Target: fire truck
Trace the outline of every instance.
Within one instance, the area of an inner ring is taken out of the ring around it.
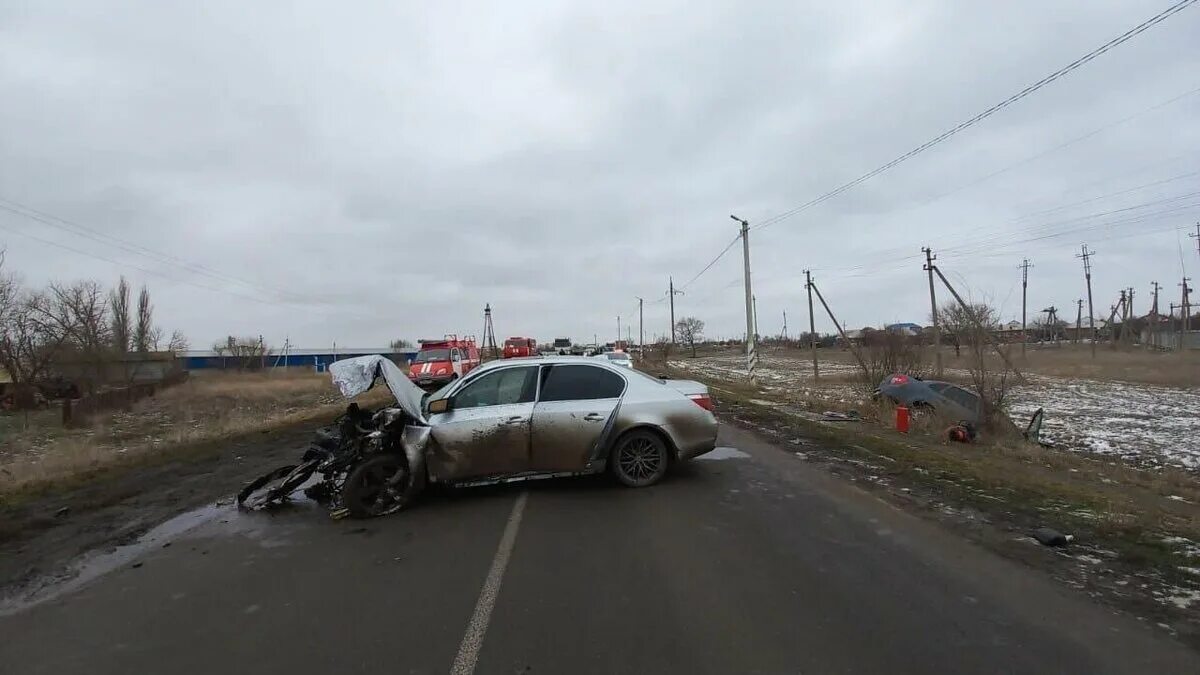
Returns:
[[[535,339],[526,337],[510,337],[504,342],[503,358],[510,358],[534,356],[538,355],[537,344]]]
[[[410,366],[408,375],[418,386],[425,387],[439,386],[463,376],[481,364],[480,355],[474,337],[460,338],[456,335],[447,335],[441,340],[419,340],[420,346],[416,357]]]

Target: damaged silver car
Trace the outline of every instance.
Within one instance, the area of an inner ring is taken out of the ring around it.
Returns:
[[[305,491],[312,497],[329,502],[334,514],[367,517],[394,512],[409,504],[429,482],[464,486],[609,472],[618,482],[631,487],[649,486],[661,480],[673,463],[690,459],[715,448],[717,424],[707,386],[694,381],[659,379],[598,360],[569,357],[510,359],[485,364],[466,376],[429,395],[415,386],[396,365],[380,355],[342,360],[329,366],[334,382],[345,397],[355,397],[383,378],[396,404],[371,413],[352,405],[334,429],[310,449],[302,466],[284,467],[250,484],[238,498],[245,507],[258,508],[286,498],[318,472],[325,478]]]

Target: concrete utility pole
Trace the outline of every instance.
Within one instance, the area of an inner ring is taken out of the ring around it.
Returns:
[[[1091,352],[1094,360],[1096,353],[1096,344],[1097,338],[1094,317],[1094,310],[1092,289],[1091,282],[1091,269],[1090,258],[1095,252],[1089,252],[1086,244],[1082,244],[1082,253],[1075,257],[1082,259],[1084,267],[1087,286],[1089,314],[1089,322],[1092,342],[1091,343]]]
[[[683,295],[685,292],[676,290],[673,285],[673,278],[669,278],[669,289],[668,293],[670,300],[670,337],[671,335],[670,341],[671,345],[676,345],[675,313],[674,298],[677,295]]]
[[[1158,344],[1159,303],[1159,294],[1160,286],[1157,281],[1152,281],[1153,295],[1152,307],[1150,315],[1151,319],[1149,328],[1151,341],[1151,346],[1157,348]]]
[[[752,384],[756,384],[755,372],[757,364],[757,354],[755,348],[755,335],[756,325],[754,319],[754,313],[748,238],[749,222],[734,215],[729,216],[741,224],[741,236],[743,243],[744,267],[744,284],[746,308],[746,347],[748,378]]]
[[[1075,325],[1076,328],[1073,342],[1077,344],[1078,342],[1081,329],[1081,324],[1083,299],[1077,299],[1077,319]]]
[[[753,314],[753,323],[756,343],[758,340],[760,335],[758,327],[757,318],[757,309],[756,296],[752,296]]]
[[[931,316],[933,332],[933,343],[935,355],[935,372],[938,377],[942,377],[943,369],[939,321],[933,277],[934,269],[933,261],[937,259],[929,247],[923,247],[922,251],[926,257],[926,262],[923,268],[927,272],[931,306]]]
[[[810,329],[809,333],[810,339],[810,348],[813,365],[814,380],[819,380],[819,372],[818,357],[816,349],[815,321],[813,310],[812,295],[814,286],[811,277],[810,270],[805,270],[807,295],[808,297],[808,308]]]
[[[1124,332],[1126,328],[1125,324],[1127,313],[1127,308],[1126,291],[1122,288],[1119,295],[1119,300],[1117,304],[1113,306],[1113,312],[1110,316],[1109,324],[1110,332],[1110,344],[1116,345],[1117,335],[1115,323],[1118,310],[1121,314],[1122,326],[1122,341],[1124,341]]]
[[[1127,326],[1123,327],[1123,337],[1128,337],[1128,342],[1131,346],[1137,341],[1136,337],[1133,333],[1132,324],[1136,317],[1134,310],[1133,302],[1135,293],[1135,289],[1132,286],[1127,289],[1127,304],[1126,308],[1127,316]]]
[[[616,343],[620,343],[622,335],[621,330],[621,319],[619,315],[615,318],[617,318],[617,324]]]
[[[1197,252],[1200,256],[1200,222],[1197,222],[1196,227],[1196,233],[1189,233],[1189,237],[1196,239],[1197,243]]]
[[[1191,280],[1189,277],[1183,277],[1182,281],[1181,322],[1180,347],[1181,353],[1185,348],[1185,340],[1190,329],[1190,294],[1191,290],[1187,283]]]
[[[783,310],[783,323],[782,338],[785,344],[788,338],[787,319],[786,310]]]
[[[1183,340],[1182,325],[1182,321],[1180,321],[1180,330],[1177,336],[1177,343],[1180,350],[1182,350]],[[1169,303],[1169,319],[1173,319],[1176,306],[1174,303]]]
[[[1032,266],[1028,259],[1024,259],[1022,264],[1018,266],[1022,271],[1022,356],[1026,356],[1026,345],[1027,341],[1026,320],[1027,292],[1028,273],[1028,269]]]
[[[643,298],[638,297],[639,309],[639,351],[644,351],[644,331]]]

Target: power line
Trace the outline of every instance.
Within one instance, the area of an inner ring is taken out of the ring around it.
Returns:
[[[729,243],[719,254],[694,276],[688,281],[676,288],[683,289],[698,279],[710,269],[742,238],[740,234],[732,239]]]
[[[256,290],[269,292],[282,297],[290,296],[297,299],[303,296],[220,272],[199,264],[137,244],[60,217],[8,199],[0,198],[0,209],[72,234],[155,261],[160,264],[185,270],[227,283],[236,283]]]
[[[938,144],[1030,95],[1161,22],[1195,3],[1198,0],[1181,0],[1165,10],[1045,77],[969,119],[957,125],[898,157],[849,182],[844,184],[797,207],[768,218],[759,223],[755,229],[761,229],[784,220],[834,197],[888,170]]]

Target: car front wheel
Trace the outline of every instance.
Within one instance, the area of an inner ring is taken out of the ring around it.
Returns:
[[[610,465],[613,474],[619,482],[629,487],[645,487],[659,482],[666,473],[670,460],[670,454],[664,442],[657,435],[647,431],[634,431],[620,438],[610,455]]]
[[[376,517],[396,512],[409,505],[423,489],[425,483],[423,474],[415,474],[409,470],[408,461],[399,454],[389,453],[370,458],[351,471],[347,477],[342,492],[343,505],[354,518]]]

